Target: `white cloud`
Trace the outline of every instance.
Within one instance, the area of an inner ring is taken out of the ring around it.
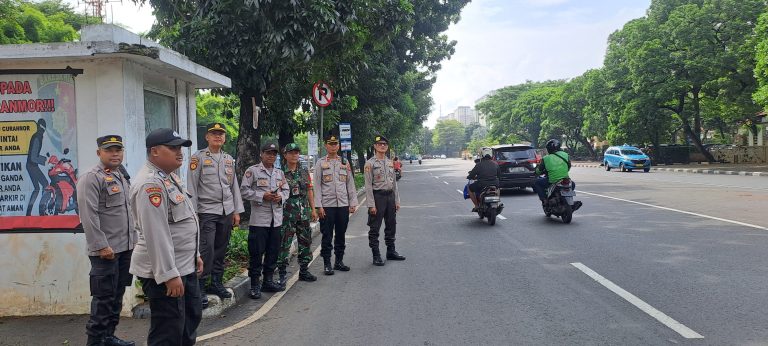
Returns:
[[[481,0],[471,2],[462,13],[462,20],[447,31],[450,39],[457,40],[456,51],[451,59],[444,62],[432,92],[435,104],[426,125],[433,127],[442,107],[442,115],[450,113],[459,106],[474,106],[476,100],[491,91],[506,86],[522,83],[528,80],[540,81],[550,79],[560,79],[576,77],[589,69],[602,66],[608,36],[629,20],[643,16],[647,7],[622,9],[611,13],[594,13],[592,9],[576,7],[551,8],[546,11],[534,10],[529,13],[516,13],[517,22],[510,18],[492,16],[501,20],[489,20],[489,13],[498,13],[498,9]],[[555,5],[567,2],[558,0],[537,1],[525,0],[530,3]],[[603,19],[592,21],[585,19],[594,16]],[[542,18],[541,24],[536,18]]]
[[[152,14],[152,9],[148,2],[142,6],[136,5],[130,0],[126,0],[119,2],[110,2],[106,3],[105,8],[106,16],[104,22],[118,24],[125,27],[129,30],[135,33],[144,33],[149,31],[156,18]],[[85,6],[83,0],[65,0],[65,2],[73,6],[78,13],[85,13]]]

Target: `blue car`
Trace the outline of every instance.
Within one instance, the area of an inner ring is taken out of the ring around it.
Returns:
[[[627,145],[610,147],[605,151],[603,163],[606,171],[610,171],[613,168],[618,168],[623,172],[630,171],[630,172],[636,169],[641,169],[645,172],[649,172],[651,167],[651,159],[638,148]]]

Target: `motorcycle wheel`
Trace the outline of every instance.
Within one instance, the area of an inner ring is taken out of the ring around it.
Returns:
[[[571,207],[563,198],[562,203],[564,204],[563,207],[563,213],[561,216],[562,221],[566,224],[567,224],[571,223],[572,219],[573,212]]]
[[[488,221],[489,225],[495,225],[497,213],[495,208],[492,207],[487,210],[486,214]]]
[[[48,191],[44,191],[40,201],[39,208],[39,215],[42,216],[54,215],[57,214],[56,206],[55,205],[55,201],[53,197],[53,193]]]

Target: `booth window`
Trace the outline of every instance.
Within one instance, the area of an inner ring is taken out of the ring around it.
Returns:
[[[177,126],[175,110],[176,101],[173,97],[147,90],[144,90],[145,133],[146,135],[153,130],[159,128],[171,128],[177,130]]]

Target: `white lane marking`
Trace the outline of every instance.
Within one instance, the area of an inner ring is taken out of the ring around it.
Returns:
[[[751,190],[768,190],[768,188],[751,186],[731,185],[720,184],[702,183],[688,181],[682,180],[667,180],[659,181],[658,179],[652,178],[642,177],[638,175],[622,175],[621,179],[631,179],[651,182],[658,183],[663,183],[673,185],[677,187],[681,184],[695,185],[711,187],[732,188]],[[589,174],[595,176],[604,176],[604,174]],[[695,174],[698,176],[702,174]],[[664,171],[658,171],[661,172],[666,172]]]
[[[449,185],[449,183],[445,181],[442,181],[447,185]]]
[[[239,329],[257,321],[272,309],[290,289],[298,280],[298,273],[296,273],[290,277],[286,283],[285,291],[274,293],[266,303],[249,317],[233,325],[198,337],[196,340],[198,342],[206,340],[229,333],[235,330]],[[309,262],[309,266],[320,256],[321,246],[318,246],[312,255],[313,259]],[[359,205],[364,205],[366,198],[365,196]],[[350,216],[355,214],[351,213]]]
[[[439,179],[439,176],[434,176],[435,179]]]
[[[501,215],[497,215],[497,218],[502,220],[506,220],[507,218]]]
[[[578,193],[580,193],[611,199],[626,202],[670,211],[675,212],[706,218],[723,222],[730,223],[742,226],[768,231],[768,227],[761,226],[723,218],[697,213],[682,210],[671,208],[654,205],[646,203],[629,200],[615,197],[582,191]]]
[[[687,339],[701,339],[705,337],[701,335],[648,304],[639,298],[623,289],[609,280],[592,270],[582,263],[576,262],[570,264],[572,265],[608,289],[649,315]]]
[[[463,195],[464,192],[462,191],[457,189],[456,191],[461,194]]]

